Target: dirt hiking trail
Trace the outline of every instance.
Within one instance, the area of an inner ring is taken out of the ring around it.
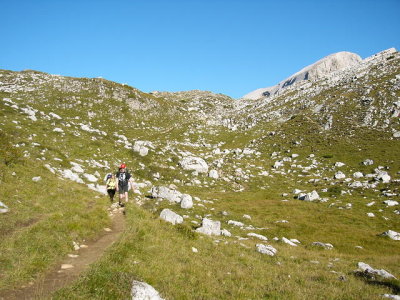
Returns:
[[[50,298],[50,295],[57,290],[69,284],[81,274],[88,269],[89,265],[93,263],[99,259],[108,247],[112,245],[118,238],[124,229],[125,227],[125,217],[122,209],[115,209],[111,214],[112,224],[111,231],[105,229],[103,234],[96,240],[85,243],[88,248],[82,248],[76,251],[71,251],[71,254],[79,256],[74,258],[68,256],[63,259],[49,271],[28,285],[22,287],[11,291],[0,292],[0,300],[16,300],[41,299]],[[72,265],[73,268],[61,269],[61,265]]]

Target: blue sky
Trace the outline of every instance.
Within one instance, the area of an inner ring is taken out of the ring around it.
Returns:
[[[114,81],[128,84],[146,92],[157,90],[164,91],[178,91],[196,89],[212,91],[238,98],[255,89],[274,85],[304,67],[330,54],[341,51],[355,52],[363,58],[391,47],[400,48],[400,0],[314,0],[293,0],[279,1],[257,0],[166,0],[128,1],[42,0],[18,1],[0,0],[0,68],[17,71],[28,69],[75,77],[101,77]]]

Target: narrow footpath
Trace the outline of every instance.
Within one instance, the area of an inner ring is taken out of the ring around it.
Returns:
[[[112,213],[112,226],[110,229],[104,230],[104,233],[97,240],[85,243],[86,246],[76,251],[72,251],[70,255],[61,260],[55,267],[29,285],[21,287],[20,289],[0,293],[0,300],[14,300],[43,299],[50,296],[55,291],[69,284],[74,280],[78,278],[80,274],[87,270],[89,266],[100,258],[108,247],[112,245],[118,238],[125,228],[125,218],[121,209],[115,209]]]

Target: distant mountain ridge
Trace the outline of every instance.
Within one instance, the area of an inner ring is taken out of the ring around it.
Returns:
[[[329,55],[308,66],[307,66],[279,83],[271,87],[261,88],[253,91],[243,96],[243,99],[255,100],[276,95],[286,88],[296,83],[306,80],[316,80],[334,72],[338,71],[357,65],[363,61],[361,57],[357,54],[343,51]],[[370,58],[380,54],[396,53],[396,48],[391,48],[374,55]],[[364,60],[370,59],[369,57]]]

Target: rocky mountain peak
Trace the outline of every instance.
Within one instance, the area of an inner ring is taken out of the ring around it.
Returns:
[[[329,55],[314,63],[302,69],[274,86],[265,88],[258,89],[247,94],[242,98],[247,99],[251,99],[255,100],[263,97],[267,97],[278,93],[282,90],[294,84],[304,80],[314,80],[319,79],[333,72],[355,65],[359,64],[362,60],[360,56],[354,53],[348,52],[343,51]]]

